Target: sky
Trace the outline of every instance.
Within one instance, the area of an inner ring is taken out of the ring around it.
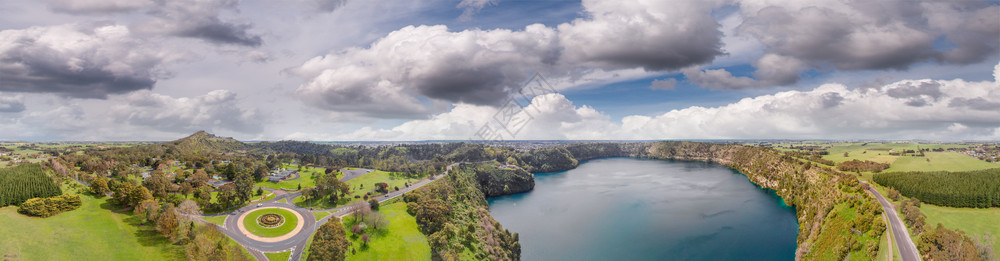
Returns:
[[[0,141],[171,141],[200,130],[243,140],[381,141],[514,139],[627,140],[696,139],[851,139],[1000,141],[1000,1],[945,0],[814,0],[531,0],[0,0]]]

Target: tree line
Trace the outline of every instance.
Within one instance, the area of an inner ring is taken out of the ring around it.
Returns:
[[[995,207],[1000,207],[1000,169],[985,170],[964,172],[948,172],[944,171],[932,172],[897,172],[876,174],[873,179],[878,184],[898,190],[902,195],[919,199],[923,202],[941,206],[982,208]]]

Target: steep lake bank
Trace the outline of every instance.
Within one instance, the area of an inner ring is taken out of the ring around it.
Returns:
[[[573,170],[536,174],[534,191],[489,199],[491,215],[507,229],[520,234],[523,260],[793,260],[796,248],[797,222],[794,209],[784,204],[779,197],[750,183],[746,177],[731,169],[715,163],[625,158],[609,158],[586,161]]]

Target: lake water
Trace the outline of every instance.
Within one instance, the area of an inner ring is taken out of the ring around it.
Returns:
[[[797,225],[794,209],[784,204],[779,197],[749,182],[747,178],[736,171],[715,163],[616,158],[587,161],[574,170],[536,174],[534,191],[489,199],[491,215],[507,229],[519,233],[523,260],[793,260],[796,247]]]

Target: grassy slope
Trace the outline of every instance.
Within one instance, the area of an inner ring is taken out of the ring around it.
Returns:
[[[172,245],[149,226],[138,227],[139,219],[129,214],[114,213],[105,208],[110,206],[106,199],[96,199],[89,196],[82,196],[84,203],[79,209],[43,219],[24,216],[16,212],[16,207],[7,207],[0,209],[0,233],[4,237],[0,242],[0,252],[7,254],[19,254],[21,260],[68,260],[91,259],[114,260],[183,260],[183,246]]]
[[[221,226],[223,225],[224,221],[228,216],[229,215],[222,215],[220,216],[209,216],[203,217],[204,220]]]
[[[308,169],[299,173],[300,177],[298,179],[276,183],[272,183],[265,180],[255,184],[256,187],[262,187],[276,189],[298,189],[299,184],[303,188],[315,187],[315,179],[319,177],[319,175],[325,172],[325,168],[317,168],[309,167]],[[294,165],[282,164],[282,167],[288,169],[300,169],[302,166]]]
[[[291,254],[290,250],[285,252],[271,253],[264,253],[270,261],[282,261],[289,260]]]
[[[389,186],[389,190],[393,190],[394,187],[404,188],[406,183],[414,183],[420,179],[410,179],[391,176],[389,172],[378,170],[376,170],[348,181],[347,182],[351,187],[351,198],[356,195],[358,196],[362,196],[367,192],[372,192],[374,188],[374,184],[378,182],[386,182]]]
[[[414,217],[405,212],[405,203],[400,202],[383,206],[380,211],[389,221],[389,227],[386,233],[373,235],[368,248],[363,250],[360,236],[352,236],[350,225],[353,218],[348,216],[344,220],[348,235],[348,239],[352,241],[352,247],[358,250],[354,256],[348,253],[347,260],[431,260],[430,248],[426,236],[421,233]]]

